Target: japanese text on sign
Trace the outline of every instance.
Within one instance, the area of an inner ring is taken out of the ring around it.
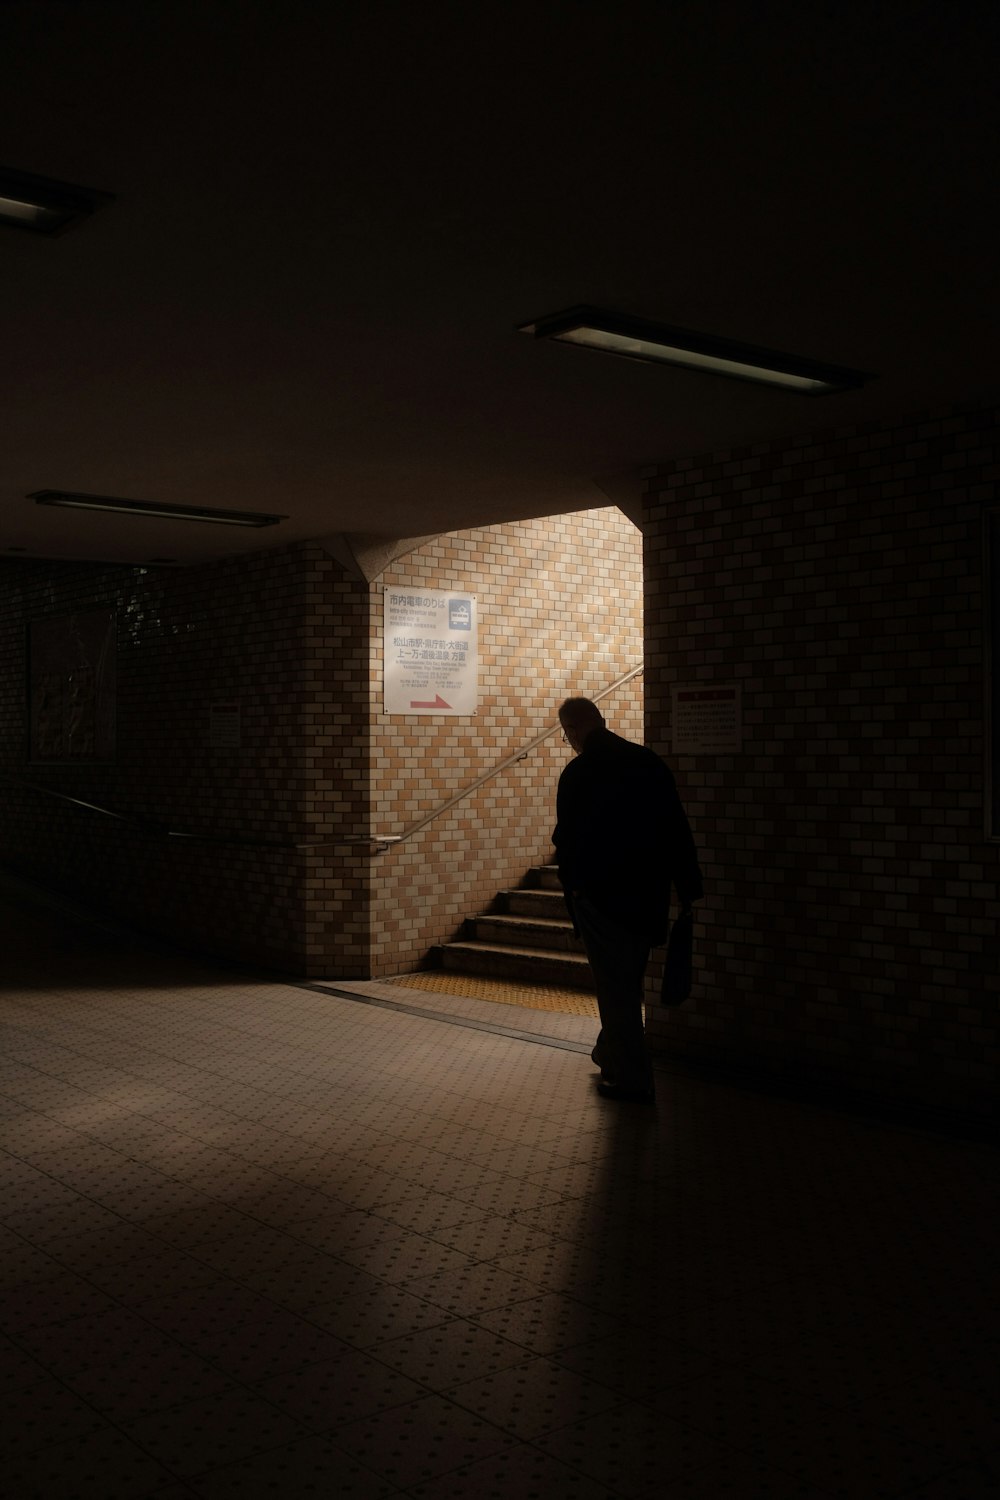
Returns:
[[[415,591],[386,589],[384,596],[384,707],[387,714],[413,714],[474,715],[477,708],[478,653],[476,597],[459,591]]]
[[[738,753],[742,746],[741,686],[737,684],[709,687],[675,686],[672,691],[672,746],[674,753]]]

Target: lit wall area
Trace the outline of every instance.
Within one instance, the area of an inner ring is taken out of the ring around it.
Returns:
[[[640,531],[614,506],[566,515],[458,532],[427,543],[390,566],[379,578],[371,598],[371,783],[373,832],[400,834],[554,725],[559,702],[571,694],[597,695],[642,662],[642,543]],[[465,918],[487,909],[499,889],[520,884],[531,865],[551,862],[556,782],[570,752],[557,734],[372,865],[372,973],[384,975],[411,970],[424,962],[432,945],[454,938]],[[386,714],[383,696],[383,611],[385,590],[415,594],[444,590],[475,597],[478,617],[479,697],[474,715]],[[643,688],[641,674],[602,704],[611,726],[631,738],[642,738]]]
[[[650,1037],[668,1053],[906,1100],[946,1111],[991,1113],[997,1083],[998,890],[1000,847],[987,830],[987,631],[984,592],[984,515],[995,499],[998,413],[992,409],[955,411],[733,450],[664,465],[646,474],[646,719],[650,741],[674,764],[702,852],[708,894],[699,909],[695,994],[676,1012],[650,1006]],[[699,732],[691,694],[719,690],[719,718]]]
[[[0,794],[3,804],[0,868],[146,931],[218,955],[313,977],[354,978],[415,968],[505,884],[518,884],[532,864],[549,861],[556,780],[568,753],[557,735],[401,846],[372,858],[367,837],[401,832],[553,725],[559,700],[572,692],[599,693],[642,661],[641,536],[616,508],[461,532],[423,545],[394,564],[371,587],[318,544],[304,543],[187,569],[21,561],[0,563]],[[384,712],[382,620],[385,589],[454,590],[477,601],[478,687],[475,709],[459,717]],[[642,734],[641,677],[607,700],[608,717],[626,734]]]

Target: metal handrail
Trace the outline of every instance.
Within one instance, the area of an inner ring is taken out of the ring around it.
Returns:
[[[124,814],[36,783],[10,773],[0,771],[1,780],[86,809],[138,829],[145,833],[158,835],[167,839],[212,843],[229,846],[294,850],[304,850],[325,847],[371,843],[368,837],[347,837],[327,843],[313,841],[271,840],[213,833],[203,833],[172,829],[168,826],[153,819]]]
[[[399,835],[391,836],[373,834],[369,837],[373,843],[389,846],[404,842],[494,777],[523,759],[552,735],[561,731],[562,727],[558,720],[521,750],[508,757],[461,791],[454,795],[433,811],[407,827]],[[594,703],[601,700],[641,673],[644,668],[640,664],[593,697]]]
[[[407,840],[500,773],[524,759],[553,734],[562,730],[557,720],[520,750],[502,761],[429,813],[407,827],[399,835],[350,835],[332,840],[271,840],[177,830],[151,819],[121,813],[36,783],[8,772],[0,771],[0,779],[97,813],[141,830],[168,839],[243,847],[312,851],[338,847],[357,848],[368,844],[375,855]],[[593,701],[598,702],[643,672],[643,665],[638,665],[595,695]]]

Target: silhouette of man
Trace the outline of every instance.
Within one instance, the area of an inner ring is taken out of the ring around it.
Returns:
[[[653,1102],[655,1093],[651,1061],[646,1044],[642,1015],[643,981],[651,946],[667,938],[672,885],[683,908],[703,896],[702,883],[693,837],[669,768],[654,751],[610,732],[597,706],[589,699],[574,696],[560,705],[559,719],[575,757],[562,771],[557,790],[557,824],[553,836],[561,881],[576,933],[582,938],[594,976],[602,1028],[592,1055],[603,1076],[597,1086],[603,1097]]]

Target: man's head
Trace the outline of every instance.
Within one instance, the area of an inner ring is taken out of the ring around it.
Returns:
[[[567,741],[577,754],[581,751],[586,740],[593,731],[604,727],[605,722],[595,702],[583,697],[575,697],[564,700],[557,713]]]

